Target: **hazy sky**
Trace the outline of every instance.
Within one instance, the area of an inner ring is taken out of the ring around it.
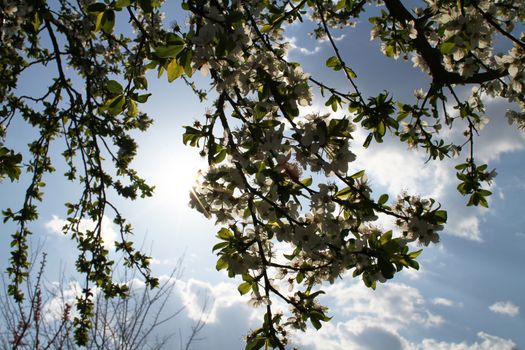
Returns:
[[[525,192],[525,134],[508,125],[504,113],[507,106],[502,100],[487,100],[489,123],[476,140],[477,156],[499,172],[493,186],[489,209],[465,207],[467,201],[456,192],[457,180],[452,167],[464,158],[427,163],[424,152],[409,151],[404,144],[390,140],[380,145],[374,144],[366,151],[360,147],[366,134],[358,129],[354,135],[357,161],[351,165],[357,170],[366,169],[376,196],[385,192],[394,197],[403,190],[437,198],[449,212],[449,222],[441,236],[441,243],[427,248],[420,257],[421,271],[404,271],[388,283],[379,285],[376,291],[369,290],[359,281],[346,276],[333,285],[326,285],[323,302],[330,306],[332,319],[319,331],[310,328],[306,334],[296,333],[295,342],[302,349],[505,349],[525,347],[525,307],[523,269],[525,265],[525,218],[523,211]],[[148,132],[137,136],[140,145],[139,154],[133,164],[146,179],[157,187],[154,198],[131,202],[118,201],[118,205],[135,227],[136,241],[154,256],[153,267],[158,276],[168,274],[183,255],[184,274],[177,283],[170,307],[186,304],[185,313],[168,326],[187,332],[192,320],[199,317],[204,298],[208,299],[207,325],[201,335],[205,338],[194,345],[194,349],[243,349],[242,338],[250,328],[258,326],[260,313],[245,304],[248,298],[239,296],[236,287],[238,282],[215,270],[215,257],[211,252],[217,229],[200,214],[188,208],[188,191],[199,168],[206,166],[196,150],[182,145],[182,126],[201,118],[208,104],[199,102],[181,83],[168,84],[164,79],[159,81],[151,78],[150,89],[153,95],[144,108],[156,121]],[[349,64],[358,74],[357,81],[367,96],[377,94],[383,90],[391,91],[395,98],[412,101],[414,88],[426,87],[426,76],[412,68],[411,62],[391,61],[378,51],[378,42],[369,40],[368,23],[365,17],[355,30],[338,37],[338,42]],[[33,224],[34,243],[42,242],[49,255],[49,281],[53,281],[60,267],[66,266],[66,275],[74,274],[70,267],[76,256],[75,245],[59,231],[66,213],[63,202],[75,199],[76,187],[65,183],[59,171],[47,178],[46,201],[40,208],[40,220]],[[337,86],[343,87],[344,79],[335,73],[323,70],[324,61],[333,54],[328,42],[317,42],[309,38],[305,26],[294,25],[285,32],[292,45],[287,57],[303,64],[304,70]],[[0,187],[1,207],[19,207],[25,178],[17,184],[2,183]],[[31,132],[16,123],[8,135],[7,145],[24,145]],[[3,225],[0,240],[0,267],[5,270],[11,226]],[[105,226],[106,236],[111,239],[114,228],[109,217]],[[180,9],[167,7],[169,22],[176,12],[180,22]],[[58,142],[52,151],[57,157],[65,146]],[[322,100],[317,100],[313,109],[325,111]],[[24,81],[20,88],[34,89],[30,81]],[[448,132],[452,138],[460,136],[462,130]],[[199,81],[207,88],[207,79],[198,77]]]

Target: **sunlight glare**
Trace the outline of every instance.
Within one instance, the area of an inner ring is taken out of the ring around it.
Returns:
[[[157,149],[156,152],[148,154],[146,158],[140,165],[145,168],[142,172],[150,184],[155,186],[154,197],[155,206],[170,208],[177,207],[187,207],[190,199],[190,192],[194,184],[199,170],[207,167],[206,160],[201,157],[195,152],[191,152],[187,149],[181,150],[178,146],[174,149]]]

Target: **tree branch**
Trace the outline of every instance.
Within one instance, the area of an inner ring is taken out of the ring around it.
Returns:
[[[425,30],[421,22],[416,19],[404,6],[400,0],[385,0],[384,3],[393,18],[399,22],[404,26],[409,22],[414,21],[417,32],[417,37],[411,41],[418,53],[423,57],[429,68],[433,79],[433,82],[441,86],[451,84],[479,84],[502,77],[507,74],[505,71],[492,70],[490,69],[485,72],[475,74],[470,77],[464,77],[457,73],[448,72],[443,65],[443,57],[439,49],[432,47],[425,36]]]

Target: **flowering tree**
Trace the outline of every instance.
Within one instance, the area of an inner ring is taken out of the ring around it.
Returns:
[[[266,347],[285,349],[288,329],[305,329],[309,321],[316,329],[329,320],[325,307],[318,303],[322,282],[330,282],[350,271],[372,289],[404,268],[419,268],[416,259],[422,250],[411,251],[411,241],[426,246],[437,241],[448,215],[433,199],[402,192],[394,201],[384,194],[374,199],[364,171],[350,171],[355,156],[350,147],[353,130],[360,128],[368,133],[363,148],[391,134],[411,147],[424,149],[432,161],[455,155],[466,157],[457,167],[458,191],[468,197],[468,205],[489,206],[487,185],[496,173],[476,161],[474,145],[478,129],[485,123],[483,96],[498,96],[514,103],[515,109],[507,112],[508,120],[519,128],[525,128],[524,65],[525,36],[517,33],[525,17],[525,3],[507,0],[424,0],[414,9],[399,0],[185,1],[181,4],[188,16],[187,26],[163,26],[161,0],[59,1],[55,7],[43,0],[3,0],[1,4],[0,136],[3,140],[13,118],[21,118],[40,133],[30,147],[31,158],[23,162],[19,151],[0,145],[0,176],[15,180],[23,171],[32,175],[22,208],[4,210],[4,218],[19,225],[12,237],[10,293],[18,300],[24,298],[19,286],[28,274],[27,239],[30,234],[29,223],[37,218],[37,202],[42,200],[43,175],[54,170],[48,148],[56,138],[65,141],[66,178],[79,183],[84,191],[77,201],[67,204],[70,216],[64,229],[79,245],[78,271],[88,276],[84,296],[78,299],[77,342],[86,343],[92,308],[92,285],[100,288],[109,296],[126,295],[126,287],[113,282],[111,276],[114,262],[109,259],[101,237],[101,221],[105,211],[112,211],[122,236],[115,248],[124,254],[124,264],[138,268],[152,288],[158,283],[149,271],[149,257],[135,250],[128,236],[132,229],[109,199],[109,190],[130,199],[152,195],[152,190],[129,165],[138,148],[129,132],[146,129],[153,121],[137,107],[148,100],[146,72],[153,69],[171,81],[181,78],[203,101],[207,96],[191,79],[196,70],[209,75],[216,98],[203,120],[185,128],[184,143],[201,149],[209,164],[191,194],[191,205],[220,226],[214,251],[218,254],[217,270],[225,269],[230,277],[242,278],[238,290],[266,308],[262,326],[247,337],[247,349]],[[381,41],[381,50],[387,57],[409,59],[429,76],[428,86],[417,86],[415,103],[396,101],[387,93],[366,97],[359,87],[357,77],[331,34],[335,30],[350,31],[360,19],[367,19],[374,25],[370,36]],[[348,84],[341,90],[302,70],[300,65],[287,60],[286,25],[306,20],[315,23],[314,38],[328,40],[333,50],[325,65],[343,75]],[[36,66],[53,65],[57,74],[42,96],[26,96],[16,89],[17,79]],[[313,94],[319,94],[333,111],[348,110],[347,117],[301,112],[312,103]],[[465,141],[455,145],[440,134],[442,127],[461,128],[466,124]],[[393,218],[398,229],[386,232],[374,224],[380,213]],[[276,313],[270,301],[276,298],[291,306],[288,314]],[[99,223],[93,231],[82,231],[79,225],[85,217]],[[114,25],[120,16],[133,27],[133,33]],[[470,97],[464,98],[456,90],[471,87]],[[445,104],[451,104],[459,113],[451,115]],[[113,161],[114,168],[104,166],[103,158]]]

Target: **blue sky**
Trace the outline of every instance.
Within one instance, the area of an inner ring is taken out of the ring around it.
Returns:
[[[388,283],[379,285],[376,291],[365,288],[360,281],[345,276],[333,285],[327,285],[323,300],[330,308],[333,319],[319,331],[312,330],[294,335],[294,342],[302,349],[506,349],[525,346],[525,307],[523,269],[525,265],[525,220],[522,207],[525,194],[525,134],[508,125],[504,113],[508,105],[502,100],[486,100],[489,123],[476,140],[477,157],[497,169],[498,175],[491,189],[490,208],[466,208],[466,200],[456,191],[457,181],[452,167],[463,158],[427,163],[424,153],[406,149],[406,145],[390,140],[365,150],[360,147],[366,134],[358,129],[354,134],[355,170],[366,169],[376,195],[388,193],[393,197],[403,190],[437,198],[449,213],[449,222],[441,236],[441,243],[426,249],[420,257],[421,271],[402,273]],[[194,349],[243,349],[242,338],[250,328],[258,327],[260,312],[246,304],[248,298],[240,296],[236,289],[236,282],[215,269],[215,257],[211,252],[217,229],[199,213],[188,208],[188,191],[199,168],[206,166],[196,150],[182,145],[182,127],[200,119],[207,107],[179,82],[169,84],[164,80],[150,79],[150,90],[153,94],[144,109],[155,119],[155,123],[146,134],[136,135],[141,149],[133,165],[156,189],[155,197],[132,202],[118,201],[119,207],[135,227],[135,241],[153,256],[153,269],[160,276],[167,275],[183,255],[184,274],[177,283],[170,307],[187,306],[183,314],[167,327],[187,332],[192,321],[200,317],[204,298],[208,298],[207,324],[201,335],[204,339],[194,344]],[[412,68],[411,62],[394,61],[383,56],[378,49],[378,41],[369,41],[368,24],[364,19],[353,32],[337,34],[344,55],[358,76],[357,82],[366,95],[374,95],[386,89],[396,98],[411,102],[414,89],[427,86],[427,76]],[[68,276],[76,254],[75,245],[58,231],[65,216],[64,201],[75,200],[76,186],[65,182],[59,172],[47,177],[45,204],[40,207],[40,219],[33,224],[33,244],[40,242],[49,254],[48,280],[52,282],[65,265]],[[333,54],[328,42],[318,42],[308,37],[304,26],[295,25],[287,28],[286,34],[291,43],[288,58],[302,63],[305,71],[341,88],[346,83],[341,75],[323,70],[324,62]],[[20,206],[25,178],[13,185],[5,181],[0,188],[1,207]],[[5,144],[20,147],[27,143],[32,131],[15,123]],[[0,267],[5,270],[11,226],[4,225],[0,239]],[[21,83],[20,89],[34,89],[33,80],[29,79]],[[321,100],[315,99],[313,109],[327,112]],[[105,231],[109,239],[114,229],[108,221]],[[57,157],[63,146],[58,142],[53,151]],[[168,22],[172,19],[171,14],[179,9],[167,8]],[[205,78],[197,77],[204,88],[208,84]],[[40,81],[50,72],[38,72]],[[462,133],[450,132],[451,139]]]

